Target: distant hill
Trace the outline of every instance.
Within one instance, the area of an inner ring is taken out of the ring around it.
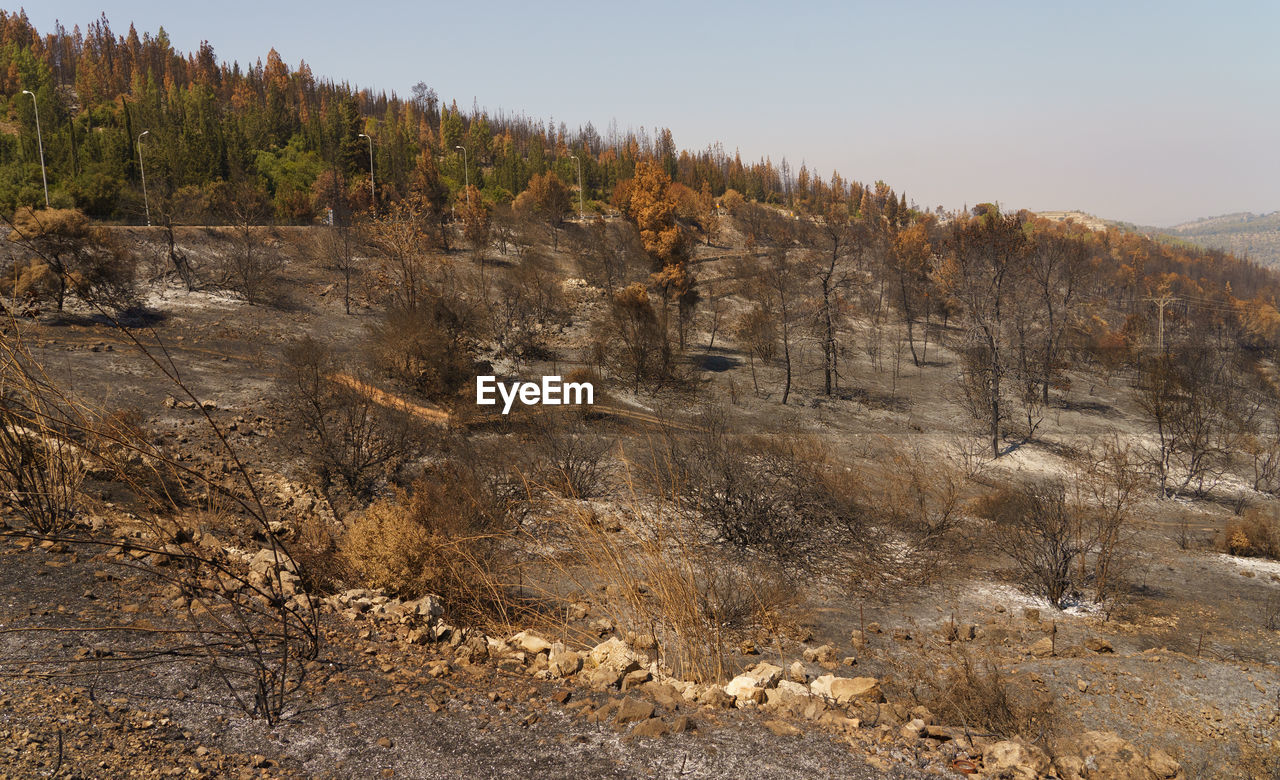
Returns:
[[[1154,238],[1170,238],[1209,248],[1220,249],[1269,267],[1280,268],[1280,210],[1266,214],[1236,213],[1206,218],[1166,228],[1143,227],[1138,229]]]
[[[1091,230],[1114,228],[1141,233],[1155,239],[1175,244],[1196,246],[1225,251],[1243,259],[1248,259],[1267,267],[1280,269],[1280,211],[1263,214],[1243,212],[1204,218],[1169,227],[1144,226],[1120,221],[1103,219],[1080,211],[1040,211],[1037,216],[1057,221],[1072,221]]]

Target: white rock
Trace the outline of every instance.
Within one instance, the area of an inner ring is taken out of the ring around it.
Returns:
[[[878,701],[882,698],[878,680],[869,677],[845,678],[827,674],[819,677],[811,684],[810,689],[813,694],[829,698],[840,704],[844,704],[857,700]]]
[[[553,645],[548,640],[526,631],[522,631],[513,636],[508,640],[508,644],[525,652],[531,654],[549,653]]]
[[[648,657],[633,650],[624,642],[615,636],[599,644],[589,652],[589,658],[595,666],[619,670],[648,666],[650,662]]]
[[[777,685],[777,689],[782,692],[794,696],[807,697],[812,695],[809,686],[788,680],[780,680]]]
[[[771,688],[776,687],[783,676],[783,668],[765,662],[761,662],[745,673],[745,675],[753,679],[758,687],[765,688]]]
[[[725,685],[725,692],[731,696],[738,697],[746,695],[749,691],[754,692],[762,687],[757,684],[757,680],[748,674],[743,674],[732,679],[729,683]]]

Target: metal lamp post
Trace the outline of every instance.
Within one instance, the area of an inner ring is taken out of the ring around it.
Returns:
[[[41,166],[42,178],[46,208],[50,208],[50,203],[48,191],[47,178],[43,153],[42,136],[40,125],[37,99],[35,93],[29,90],[22,90],[23,94],[30,95],[32,98],[37,130],[38,146]]]
[[[149,209],[149,202],[146,185],[145,168],[143,161],[142,146],[142,137],[149,135],[149,130],[145,130],[139,135],[137,140],[140,169],[144,194],[144,206],[146,213],[147,226],[150,227],[151,223]]]
[[[583,222],[584,218],[583,213],[583,192],[582,171],[581,162],[577,155],[569,155],[577,164],[579,195],[579,221]]]
[[[469,186],[469,169],[467,161],[467,150],[462,146],[455,146],[455,149],[462,150],[464,157],[464,179],[467,196],[467,202],[469,209],[471,205]]]
[[[365,138],[368,142],[371,186],[371,191],[372,205],[374,216],[377,217],[376,194],[376,187],[374,175],[374,163],[372,141],[371,137],[364,133],[360,133],[359,137]]]

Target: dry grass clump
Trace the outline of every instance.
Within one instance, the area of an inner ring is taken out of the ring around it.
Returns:
[[[1223,536],[1223,550],[1232,555],[1280,559],[1280,521],[1273,515],[1266,514],[1258,510],[1250,510],[1240,517],[1233,517],[1226,525]]]
[[[1018,736],[1045,746],[1051,743],[1058,729],[1059,717],[1053,697],[1037,692],[1021,681],[1001,671],[994,659],[980,650],[952,647],[944,653],[926,654],[890,659],[895,674],[886,682],[914,702],[928,708],[942,724],[969,728],[975,733],[1007,738]]]
[[[446,464],[433,469],[415,481],[408,490],[397,490],[393,497],[377,501],[354,517],[337,547],[363,585],[409,598],[430,594],[441,596],[447,609],[456,617],[483,621],[508,616],[511,604],[512,567],[507,543],[512,531],[509,506],[478,474],[458,465]]]
[[[8,494],[12,508],[27,522],[30,529],[40,534],[56,534],[71,528],[80,508],[85,468],[80,449],[72,440],[75,409],[62,402],[62,398],[43,385],[43,375],[34,369],[25,353],[6,344],[0,362],[0,487]]]
[[[796,615],[798,593],[774,568],[730,563],[698,543],[689,519],[666,502],[632,510],[630,519],[621,527],[601,520],[585,505],[564,501],[559,505],[558,520],[567,549],[560,548],[546,563],[581,591],[604,590],[603,610],[622,633],[652,638],[659,662],[680,678],[706,682],[723,682],[731,672],[730,657],[738,643],[759,633],[770,633],[788,624]]]

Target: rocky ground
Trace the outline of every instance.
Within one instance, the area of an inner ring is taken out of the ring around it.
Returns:
[[[182,628],[169,597],[150,577],[82,545],[32,546],[7,539],[0,550],[5,576],[0,589],[0,639],[4,659],[0,681],[0,776],[133,777],[562,777],[573,775],[592,777],[922,777],[945,766],[944,753],[911,750],[880,733],[789,719],[767,719],[719,705],[705,707],[653,682],[589,686],[529,673],[528,662],[547,668],[548,654],[527,652],[478,635],[442,628],[439,642],[423,639],[439,622],[371,593],[351,594],[323,613],[325,641],[303,691],[289,701],[285,718],[273,727],[238,710],[215,682],[203,678],[201,660],[171,658],[163,631]],[[115,663],[112,658],[149,647],[158,653],[148,662]]]

